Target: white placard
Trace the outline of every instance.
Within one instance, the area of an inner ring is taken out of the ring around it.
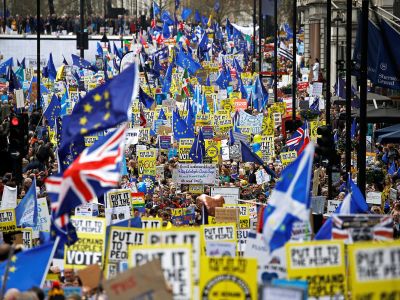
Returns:
[[[366,202],[369,204],[377,205],[381,205],[381,192],[368,192],[366,196]]]
[[[327,205],[327,214],[331,215],[331,214],[335,213],[335,212],[337,208],[342,202],[341,200],[328,200]]]
[[[127,220],[131,217],[130,212],[130,207],[124,206],[124,207],[105,208],[106,225],[107,226],[126,220]]]
[[[172,181],[176,183],[183,184],[215,184],[216,179],[217,171],[216,165],[212,164],[179,164],[177,168],[173,170],[173,174]]]
[[[3,194],[1,204],[1,209],[12,209],[16,208],[17,204],[17,187],[14,188],[9,186],[5,185],[3,190]]]
[[[41,231],[46,232],[50,232],[50,227],[51,223],[50,220],[50,215],[46,198],[39,198],[37,199],[38,211],[38,220],[37,224],[33,229],[33,238],[39,238],[39,232]]]
[[[224,242],[220,241],[207,241],[206,244],[206,252],[207,256],[212,257],[223,257],[221,256],[235,257],[236,255],[236,246],[235,242],[231,242],[227,241]]]

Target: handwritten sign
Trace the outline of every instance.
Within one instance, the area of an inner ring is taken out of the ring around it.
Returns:
[[[173,176],[172,180],[177,183],[184,184],[214,184],[216,179],[217,170],[216,165],[212,164],[179,164],[177,168],[173,170]]]

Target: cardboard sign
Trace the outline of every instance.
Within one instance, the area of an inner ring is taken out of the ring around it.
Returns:
[[[327,214],[331,215],[331,214],[335,213],[336,210],[342,202],[341,200],[328,200],[327,205]]]
[[[107,207],[109,208],[122,207],[126,206],[130,207],[131,205],[131,191],[127,189],[122,189],[118,190],[113,190],[109,192],[107,192]]]
[[[400,274],[399,270],[400,262],[400,241],[394,241],[392,242],[382,242],[378,243],[366,242],[349,245],[349,273],[353,299],[368,299],[372,300],[385,299],[397,299],[400,292]]]
[[[178,300],[193,299],[193,289],[192,272],[191,245],[170,246],[172,245],[165,246],[159,245],[157,246],[129,246],[129,267],[134,267],[142,265],[153,260],[160,259],[165,280],[172,289],[173,295],[173,299]]]
[[[153,260],[142,265],[128,270],[118,275],[114,278],[103,283],[103,286],[109,298],[109,299],[122,300],[144,299],[163,300],[172,300],[172,295],[167,291],[163,273],[160,260]]]
[[[215,184],[217,172],[216,164],[179,164],[177,168],[173,170],[172,178],[173,182],[181,184],[208,184],[212,185]]]
[[[94,264],[79,270],[77,271],[78,275],[82,282],[83,286],[86,286],[92,289],[97,288],[99,285],[102,275],[102,269],[96,264]]]
[[[106,256],[107,264],[106,272],[109,279],[114,276],[119,272],[119,263],[123,262],[127,263],[128,257],[128,245],[143,245],[145,237],[145,233],[142,229],[132,228],[123,227],[111,226],[108,238],[107,252]]]
[[[223,197],[226,204],[237,204],[239,197],[239,188],[233,187],[234,188],[228,187],[211,187],[211,197],[218,195],[220,195]]]
[[[287,243],[285,247],[286,248],[287,262],[288,279],[307,280],[309,285],[308,290],[310,297],[336,296],[340,295],[344,298],[347,294],[347,286],[345,262],[344,249],[344,243],[340,241],[322,241],[318,242]]]
[[[73,216],[71,221],[75,228],[79,239],[76,243],[71,246],[65,246],[64,255],[64,264],[65,268],[74,268],[76,269],[83,268],[89,265],[96,264],[103,264],[103,260],[105,249],[105,232],[106,226],[104,218],[88,217],[81,217]]]
[[[200,288],[199,299],[211,299],[215,300],[236,299],[258,299],[257,288],[257,282],[256,278],[257,274],[257,263],[256,259],[231,258],[223,257],[219,258],[215,257],[203,257],[201,261],[201,267]]]
[[[16,231],[17,227],[16,225],[16,221],[15,210],[13,209],[2,209],[4,210],[0,210],[0,232],[11,232]]]
[[[239,221],[239,208],[227,207],[229,208],[223,207],[216,207],[215,210],[215,219],[217,223],[238,223]]]

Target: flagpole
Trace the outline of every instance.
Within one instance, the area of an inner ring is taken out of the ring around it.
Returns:
[[[293,51],[292,66],[292,120],[295,121],[296,119],[296,102],[297,82],[297,70],[296,66],[297,62],[296,56],[297,52],[296,41],[297,35],[296,37],[297,11],[297,1],[293,1],[293,26],[292,30],[293,30],[292,44]]]
[[[8,258],[7,262],[3,279],[2,284],[1,290],[0,293],[0,299],[3,299],[4,293],[5,295],[6,288],[6,284],[8,279],[10,264],[11,264],[11,260],[14,254],[15,250],[15,249],[14,245],[11,245],[9,252]]]
[[[37,75],[37,99],[36,105],[38,110],[41,106],[41,100],[40,102],[41,97],[40,82],[41,82],[40,69],[40,29],[41,31],[40,24],[40,19],[41,21],[40,14],[40,0],[36,0],[37,6],[37,23],[36,27],[37,39],[36,37],[37,43],[37,63],[36,69]]]
[[[347,0],[346,22],[346,84],[346,173],[351,173],[351,142],[352,144],[351,137],[351,61],[352,29],[352,0]]]
[[[278,0],[274,0],[274,102],[278,101],[277,90],[277,86],[278,58],[278,33],[278,19],[277,21],[278,15],[277,5]]]
[[[327,28],[326,59],[326,94],[325,99],[326,97],[325,105],[326,125],[330,125],[331,121],[330,111],[331,107],[331,21],[332,15],[331,4],[332,0],[327,0]],[[332,199],[332,164],[330,163],[327,168],[328,190],[328,199]],[[336,151],[333,148],[332,151]]]

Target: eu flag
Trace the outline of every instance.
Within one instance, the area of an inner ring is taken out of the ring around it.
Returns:
[[[139,89],[139,101],[148,109],[150,109],[154,103],[154,99],[144,92],[142,88],[140,86]]]
[[[197,135],[193,144],[190,150],[189,155],[191,159],[192,159],[194,163],[202,163],[204,158],[206,154],[205,147],[205,142],[203,134],[202,129],[200,129],[198,135]]]
[[[73,65],[74,65],[82,69],[88,69],[93,71],[96,72],[98,71],[98,68],[90,63],[90,62],[76,55],[72,54]]]
[[[52,98],[49,104],[44,113],[44,115],[49,123],[50,128],[54,128],[56,119],[60,114],[61,110],[61,106],[60,101],[57,96],[58,95],[53,94]]]
[[[242,141],[240,141],[241,147],[242,161],[245,162],[253,162],[263,167],[267,173],[273,177],[276,177],[276,175],[269,167],[265,166],[263,160],[256,154]]]
[[[0,277],[3,278],[8,264],[9,271],[5,289],[15,288],[21,291],[25,291],[35,286],[42,286],[43,284],[54,253],[55,247],[58,241],[54,243],[49,243],[27,250],[17,253],[10,258],[10,262],[5,261],[0,264]],[[4,284],[2,280],[0,284]]]
[[[36,188],[36,179],[35,177],[28,191],[15,209],[16,218],[17,222],[17,226],[29,227],[33,227],[37,225],[38,211],[37,201]]]
[[[113,49],[114,55],[115,55],[120,59],[122,59],[122,55],[123,56],[121,51],[119,50],[121,49],[118,49],[114,41],[113,45],[114,51]]]
[[[54,81],[56,78],[57,72],[54,64],[53,59],[52,53],[50,53],[49,58],[47,65],[48,76],[51,81]]]
[[[137,65],[133,64],[120,74],[103,85],[92,90],[82,99],[76,104],[71,115],[65,116],[63,120],[62,143],[60,147],[62,149],[69,146],[74,141],[83,136],[92,134],[99,131],[114,127],[119,124],[128,120],[128,112],[132,99],[136,99],[139,81]]]
[[[9,68],[13,67],[13,59],[12,57],[10,58],[9,59],[5,61],[0,64],[0,74],[6,74],[8,66]]]
[[[188,70],[189,73],[192,74],[197,73],[195,72],[201,68],[201,65],[197,62],[190,56],[186,54],[181,50],[177,55],[176,60],[176,64],[181,67]]]
[[[162,88],[162,92],[165,93],[169,93],[171,87],[172,79],[172,75],[173,63],[171,63],[168,67],[168,68],[165,75],[163,84]]]
[[[174,25],[174,21],[171,17],[168,11],[164,10],[166,11],[163,11],[161,16],[161,20],[170,26]]]
[[[179,112],[175,111],[173,111],[173,127],[174,137],[177,141],[178,140],[182,138],[192,138],[194,137],[194,133],[192,128],[188,128],[186,122],[180,117]]]

